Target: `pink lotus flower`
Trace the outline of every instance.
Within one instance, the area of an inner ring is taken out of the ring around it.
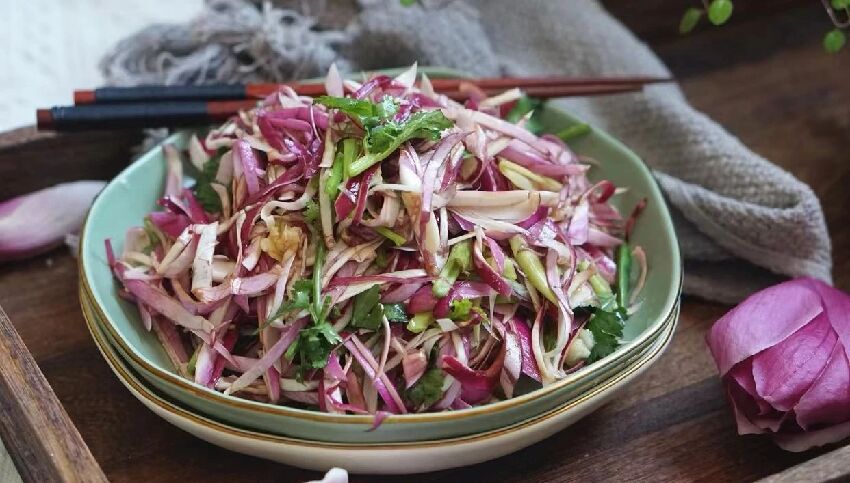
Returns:
[[[715,323],[707,337],[707,342],[724,382],[737,422],[739,434],[771,433],[779,446],[790,451],[800,451],[838,441],[850,435],[850,296],[818,280],[801,278],[770,287],[751,296]]]

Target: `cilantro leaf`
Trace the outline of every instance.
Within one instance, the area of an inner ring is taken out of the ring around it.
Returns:
[[[402,323],[407,323],[409,319],[403,304],[396,303],[394,304],[383,304],[383,315],[387,318],[389,322]]]
[[[304,329],[300,332],[298,342],[298,351],[300,355],[300,360],[302,372],[307,368],[318,369],[322,368],[326,365],[328,357],[335,344],[340,341],[339,337],[329,323],[325,322]]]
[[[380,285],[375,285],[372,287],[354,298],[351,326],[375,330],[381,326],[384,313],[383,305],[379,303],[380,295]]]
[[[293,291],[292,298],[282,304],[281,306],[275,314],[289,312],[295,310],[300,310],[307,309],[311,306],[310,293],[311,287],[310,280],[303,279],[293,283]]]
[[[390,96],[386,96],[378,103],[374,103],[368,100],[343,97],[320,96],[315,102],[343,112],[356,119],[364,128],[368,129],[373,127],[392,118],[398,111],[399,106],[397,100]]]
[[[291,360],[298,354],[300,363],[300,375],[303,376],[307,369],[320,369],[326,365],[328,357],[334,346],[342,341],[333,327],[323,318],[320,322],[316,322],[314,310],[310,309],[314,319],[314,324],[301,330],[298,338],[290,347],[285,356]],[[326,299],[326,306],[330,299]]]
[[[627,316],[624,309],[620,308],[611,311],[596,309],[587,324],[586,328],[592,332],[594,337],[594,343],[587,361],[588,365],[612,353],[620,345],[619,340],[623,334],[624,322]]]
[[[216,191],[212,188],[212,184],[217,182],[215,177],[218,170],[223,150],[220,150],[214,155],[203,165],[203,169],[198,173],[193,191],[194,195],[205,211],[213,213],[218,213],[222,211],[221,201]]]
[[[360,120],[372,118],[378,116],[380,107],[376,104],[368,100],[358,99],[347,97],[319,96],[314,99],[315,104],[320,104],[332,109],[336,109]]]
[[[411,387],[405,393],[408,400],[416,407],[429,407],[441,399],[443,395],[442,387],[444,379],[443,371],[441,369],[434,367],[425,372],[421,378]]]
[[[284,301],[273,314],[269,316],[264,324],[256,330],[255,334],[260,332],[266,328],[276,320],[288,313],[297,310],[302,310],[310,308],[311,304],[310,296],[310,292],[312,288],[312,281],[305,279],[296,281],[293,285],[293,290],[292,297],[288,300]]]
[[[399,104],[393,97],[389,96],[385,96],[378,105],[378,117],[382,119],[387,119],[391,118],[396,115],[399,109]]]
[[[526,96],[519,98],[514,106],[504,118],[511,123],[516,123],[524,116],[530,112],[533,112],[531,118],[526,121],[525,128],[532,133],[537,134],[543,130],[543,126],[537,117],[537,109],[542,106],[543,102],[539,99]]]
[[[454,124],[445,117],[440,110],[421,111],[411,114],[406,120],[398,121],[393,119],[399,108],[398,102],[390,96],[385,96],[380,102],[376,103],[366,100],[343,97],[321,96],[315,99],[316,103],[344,112],[358,121],[367,130],[363,140],[364,154],[349,165],[348,176],[355,176],[389,156],[405,142],[411,139],[439,139],[441,132]]]
[[[413,114],[404,122],[390,121],[376,126],[368,131],[364,141],[365,155],[355,161],[351,166],[351,175],[357,175],[391,154],[405,141],[422,138],[434,140],[439,139],[442,131],[452,126],[452,122],[444,116],[440,110],[420,111]]]
[[[336,344],[340,343],[341,339],[327,319],[327,315],[330,311],[331,299],[327,296],[321,299],[321,276],[324,259],[324,245],[318,240],[318,236],[314,233],[314,242],[316,249],[312,280],[302,279],[293,285],[293,298],[288,302],[294,308],[309,310],[313,324],[300,330],[298,337],[287,350],[284,356],[293,361],[298,356],[300,363],[300,370],[299,377],[303,377],[308,369],[318,369],[325,366],[328,356]]]

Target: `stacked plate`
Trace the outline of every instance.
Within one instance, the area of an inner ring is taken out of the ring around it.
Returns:
[[[178,376],[154,334],[144,330],[135,307],[119,298],[105,256],[103,241],[108,238],[115,242],[123,239],[125,231],[153,210],[162,191],[166,164],[158,147],[150,151],[112,181],[94,203],[80,238],[80,298],[83,312],[94,340],[118,378],[144,405],[171,423],[203,439],[232,450],[316,470],[338,466],[360,473],[414,473],[472,464],[505,455],[552,435],[604,404],[653,363],[669,343],[678,317],[678,304],[681,282],[681,261],[670,218],[661,195],[647,168],[634,154],[608,135],[597,130],[570,145],[580,154],[596,159],[600,165],[591,169],[591,179],[607,179],[630,189],[616,199],[620,209],[628,209],[643,197],[649,201],[631,238],[645,250],[650,266],[639,310],[628,320],[623,344],[614,354],[571,374],[568,378],[542,388],[524,380],[516,397],[492,404],[448,412],[391,416],[372,432],[372,416],[329,414],[235,398],[206,388]],[[562,111],[547,107],[540,116],[544,126],[554,132],[576,121]],[[166,141],[185,149],[188,133],[178,133]]]

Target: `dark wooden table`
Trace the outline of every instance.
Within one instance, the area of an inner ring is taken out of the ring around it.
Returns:
[[[850,291],[850,154],[850,51],[832,56],[823,53],[819,39],[829,26],[818,2],[740,1],[739,14],[725,28],[703,28],[685,38],[674,33],[684,2],[653,0],[610,0],[605,3],[660,54],[680,80],[691,102],[740,137],[744,143],[809,183],[822,200],[833,239],[836,286]],[[728,307],[686,297],[674,343],[660,361],[611,404],[572,427],[536,445],[495,461],[472,467],[400,479],[356,477],[352,481],[592,481],[614,479],[741,481],[756,479],[797,465],[825,452],[821,450],[800,454],[784,453],[763,437],[738,437],[703,339],[707,329]],[[75,262],[64,248],[37,259],[0,266],[0,302],[108,478],[115,481],[169,481],[206,480],[303,481],[317,474],[227,452],[171,427],[140,405],[114,378],[89,338],[78,306]],[[126,164],[130,147],[138,141],[138,133],[115,133],[33,138],[28,130],[0,135],[0,199],[65,179],[108,178]]]

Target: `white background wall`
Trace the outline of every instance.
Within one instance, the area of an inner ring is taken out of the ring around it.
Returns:
[[[185,22],[198,12],[203,2],[198,0],[0,0],[0,131],[35,123],[35,108],[72,103],[72,89],[97,87],[102,81],[97,65],[102,55],[118,40],[151,23]]]

